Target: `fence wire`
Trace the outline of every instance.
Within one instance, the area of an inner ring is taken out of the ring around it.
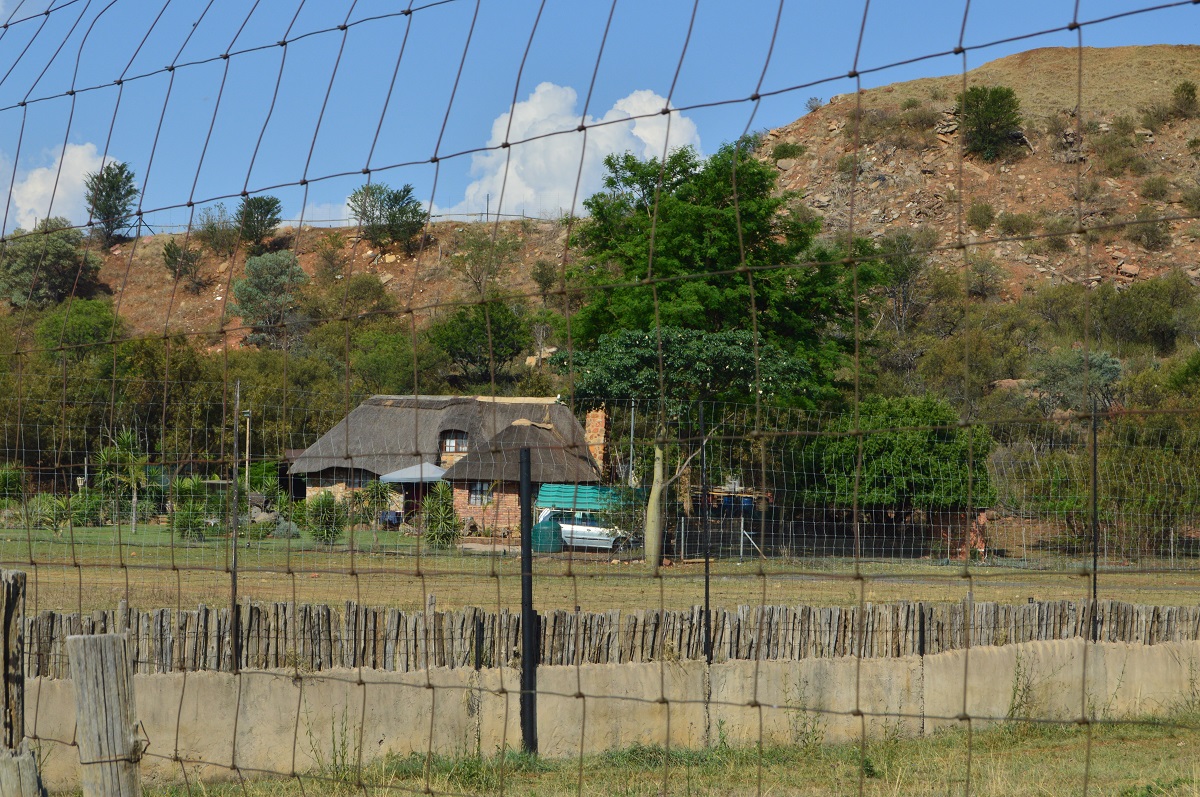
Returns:
[[[1125,24],[1160,32],[1196,21],[1196,3],[1127,4],[1109,15],[1031,13],[1020,25],[987,3],[937,9],[924,53],[874,44],[895,12],[866,2],[836,60],[796,60],[797,8],[675,3],[650,36],[627,5],[482,2],[163,4],[20,1],[0,28],[0,175],[7,176],[0,284],[0,565],[29,575],[22,630],[27,735],[52,790],[75,790],[80,775],[65,642],[71,634],[125,633],[138,676],[142,769],[152,794],[1053,793],[1173,794],[1196,789],[1200,486],[1197,117],[1195,48],[1161,56],[1154,97],[1123,99],[1093,43]],[[985,58],[1070,39],[1048,76],[1006,94]],[[534,629],[523,615],[518,449],[534,458],[533,562]],[[521,714],[529,644],[536,647],[539,753],[532,756]],[[1002,110],[1019,95],[1032,109],[984,131],[971,103]],[[697,125],[708,119],[731,141],[699,150]],[[607,109],[617,72],[629,70],[637,90]],[[1049,82],[1072,86],[1070,107],[1046,109]],[[949,79],[880,85],[954,63]],[[795,123],[758,131],[781,106]]]

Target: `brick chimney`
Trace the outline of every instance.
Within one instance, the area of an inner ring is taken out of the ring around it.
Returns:
[[[602,475],[607,473],[607,432],[608,418],[606,410],[603,406],[587,412],[585,420],[585,440],[590,454],[597,464]]]

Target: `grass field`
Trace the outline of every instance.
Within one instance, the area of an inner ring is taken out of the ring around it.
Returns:
[[[463,607],[518,608],[520,599],[519,559],[514,548],[482,545],[476,550],[433,551],[419,547],[416,538],[399,532],[364,530],[331,550],[308,539],[253,541],[238,548],[238,590],[241,599],[339,604],[349,599],[376,606],[423,607],[432,594],[439,608]],[[0,538],[0,566],[29,572],[29,611],[108,609],[123,599],[139,609],[227,604],[230,596],[232,552],[227,538],[188,543],[173,538],[164,526],[141,524],[135,536],[126,528],[83,528],[56,535],[47,531],[6,531]],[[1091,579],[1086,560],[998,560],[970,565],[921,559],[860,562],[833,557],[818,559],[720,560],[712,564],[711,601],[714,606],[773,604],[849,605],[864,601],[959,601],[970,593],[976,601],[1012,601],[1090,598]],[[540,555],[535,564],[535,602],[539,609],[581,608],[586,611],[659,607],[682,608],[703,603],[703,563],[676,563],[652,577],[639,561],[614,561],[603,554]],[[1140,570],[1118,569],[1100,572],[1100,597],[1150,604],[1191,604],[1199,600],[1200,579],[1193,569],[1156,569],[1160,563],[1142,562]]]
[[[739,749],[721,745],[705,751],[664,750],[656,747],[639,747],[580,759],[549,761],[512,753],[502,759],[392,757],[359,773],[349,752],[328,761],[316,776],[290,779],[249,780],[239,783],[148,788],[147,797],[182,797],[188,795],[255,797],[303,795],[501,794],[514,795],[837,795],[977,795],[981,797],[1037,797],[1069,794],[1112,795],[1116,797],[1162,797],[1200,794],[1200,715],[1190,711],[1161,720],[1080,725],[1009,723],[974,732],[963,729],[912,740],[888,736],[862,744],[824,745],[817,740],[795,746]]]

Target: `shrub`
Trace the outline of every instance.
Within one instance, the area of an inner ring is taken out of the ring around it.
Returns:
[[[1187,141],[1186,145],[1190,153],[1194,156],[1200,156],[1200,137],[1193,137]]]
[[[803,145],[793,142],[780,142],[773,147],[772,154],[772,158],[776,161],[784,159],[795,159],[801,157],[807,152],[807,148]]]
[[[340,539],[345,530],[348,519],[346,508],[343,503],[338,501],[330,491],[323,491],[306,502],[304,524],[315,541],[331,547]]]
[[[1125,227],[1125,238],[1152,251],[1161,250],[1169,245],[1171,241],[1170,230],[1168,223],[1160,219],[1152,208],[1142,208],[1137,212],[1134,222]]]
[[[995,213],[993,207],[988,203],[976,201],[972,203],[967,212],[966,217],[969,226],[981,233],[985,231],[991,226],[995,219]]]
[[[1175,114],[1171,105],[1165,102],[1155,102],[1141,109],[1141,119],[1142,125],[1152,131],[1157,132],[1162,126],[1173,118]]]
[[[904,100],[901,104],[901,110],[908,110],[921,107],[921,101],[914,97],[911,97]]]
[[[1011,236],[1026,236],[1032,234],[1037,226],[1037,220],[1032,214],[1022,213],[1013,213],[1003,212],[998,219],[998,225],[1002,233]]]
[[[814,112],[823,106],[822,98],[814,96],[806,99],[805,107],[808,112]]]
[[[276,530],[276,523],[272,521],[249,523],[245,528],[244,535],[248,540],[258,542],[272,536]]]
[[[1163,176],[1155,176],[1147,179],[1141,184],[1140,191],[1142,198],[1155,201],[1165,199],[1169,191],[1170,185],[1169,181]]]
[[[384,247],[391,244],[402,244],[410,254],[414,251],[413,238],[420,232],[428,217],[420,201],[416,199],[412,185],[406,184],[399,189],[393,189],[382,183],[369,183],[358,188],[347,200],[352,215],[359,225],[361,235],[376,247]]]
[[[26,504],[26,511],[27,521],[30,527],[44,529],[52,531],[57,535],[68,519],[70,512],[67,500],[49,493],[37,493],[30,498]]]
[[[849,176],[854,173],[857,166],[857,160],[853,154],[848,154],[840,157],[834,166],[838,174]]]
[[[1075,226],[1072,218],[1059,216],[1048,219],[1044,225],[1044,231],[1048,236],[1044,239],[1044,245],[1049,251],[1058,252],[1068,251],[1070,245],[1069,236]]]
[[[1200,214],[1200,185],[1186,190],[1182,192],[1180,200],[1184,207],[1192,214]]]
[[[435,482],[422,501],[422,515],[423,537],[428,545],[435,548],[450,548],[456,544],[462,533],[462,523],[454,508],[452,487],[446,482]]]
[[[228,258],[236,252],[240,237],[235,221],[229,214],[223,202],[216,205],[202,209],[198,221],[198,225],[193,234],[200,245],[208,249],[219,257]]]
[[[164,245],[163,252],[164,265],[175,280],[184,282],[185,289],[195,294],[199,293],[204,286],[205,282],[199,275],[199,266],[201,258],[201,251],[187,244],[181,245],[173,238]]]
[[[1186,119],[1195,117],[1200,111],[1200,106],[1197,99],[1197,87],[1195,83],[1189,80],[1185,80],[1175,86],[1172,93],[1172,110],[1175,117]]]
[[[1021,130],[1020,104],[1012,88],[1001,86],[975,86],[970,88],[959,97],[957,109],[964,138],[964,145],[967,151],[978,155],[987,161],[993,161],[1012,153],[1019,146],[1013,134]]]
[[[345,237],[341,232],[331,231],[323,234],[318,240],[315,251],[317,265],[315,274],[320,282],[331,282],[341,275],[348,259],[344,253]]]
[[[0,500],[18,501],[22,499],[24,491],[24,473],[20,466],[9,463],[0,466]]]
[[[918,105],[909,109],[902,115],[902,119],[905,124],[915,130],[931,130],[937,123],[942,115],[939,112],[931,108],[926,107]]]
[[[20,229],[13,231],[0,251],[0,296],[14,306],[39,308],[59,303],[69,296],[86,297],[94,290],[96,277],[99,271],[100,259],[96,254],[85,249],[83,234],[64,217],[50,217],[38,221],[30,233]]]
[[[970,296],[985,300],[994,296],[998,293],[1003,282],[1004,272],[993,258],[981,255],[974,255],[967,258],[967,291]]]
[[[79,527],[97,527],[103,524],[103,512],[104,502],[103,497],[99,492],[85,488],[71,496],[70,503],[70,518],[73,525]]]
[[[203,501],[185,499],[175,501],[173,510],[169,516],[169,524],[171,532],[182,540],[203,540],[206,525],[205,520],[205,505]]]

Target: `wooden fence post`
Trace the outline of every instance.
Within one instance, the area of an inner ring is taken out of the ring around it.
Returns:
[[[0,570],[0,681],[0,791],[1,797],[42,797],[45,793],[40,780],[35,757],[24,742],[24,655],[23,632],[24,620],[25,572]]]
[[[77,725],[76,734],[81,764],[83,797],[140,797],[138,766],[143,748],[138,738],[133,685],[133,671],[126,636],[121,634],[67,637],[67,648],[76,705]]]

